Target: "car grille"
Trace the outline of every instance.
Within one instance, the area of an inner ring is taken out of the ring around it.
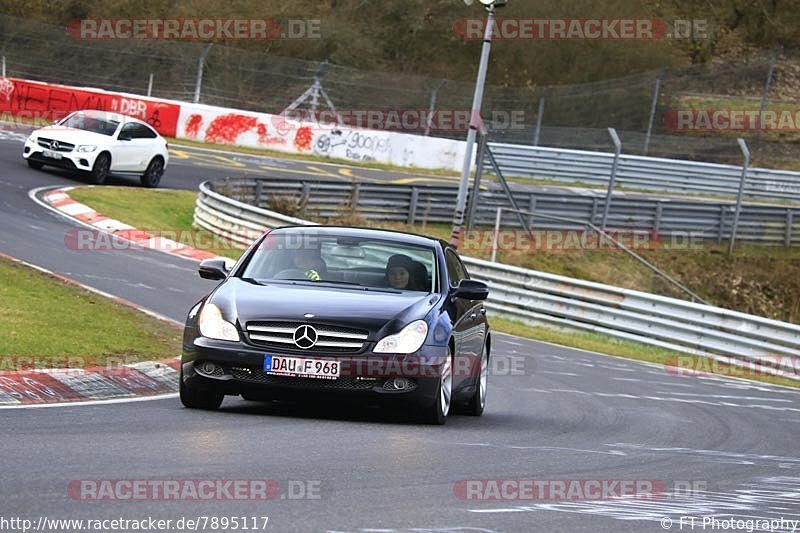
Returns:
[[[314,327],[318,336],[316,344],[309,349],[302,349],[296,345],[293,338],[295,330],[299,327],[307,324],[296,322],[248,322],[246,328],[249,339],[253,344],[282,350],[301,351],[305,353],[357,353],[361,351],[368,337],[368,331],[350,328],[333,326],[308,324]]]
[[[380,382],[376,379],[359,379],[355,377],[341,377],[334,379],[326,379],[282,376],[270,374],[259,368],[241,367],[230,367],[230,373],[235,379],[248,382],[295,388],[303,388],[325,390],[371,390]]]
[[[47,149],[59,152],[72,152],[76,145],[61,141],[56,141],[52,139],[40,137],[37,141],[40,146]],[[58,148],[53,148],[53,143],[58,142]]]

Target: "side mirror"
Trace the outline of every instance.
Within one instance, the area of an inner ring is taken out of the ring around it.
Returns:
[[[222,280],[226,278],[229,272],[229,268],[225,259],[217,258],[207,259],[201,262],[199,268],[199,274],[201,278],[212,280]]]
[[[487,299],[489,292],[488,286],[484,283],[479,281],[468,279],[463,279],[453,293],[453,297],[471,300],[483,300]]]

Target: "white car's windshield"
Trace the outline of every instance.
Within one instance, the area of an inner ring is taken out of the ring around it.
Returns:
[[[83,113],[74,113],[61,122],[60,126],[88,131],[105,135],[112,136],[115,132],[120,122],[93,116],[89,116]]]
[[[434,248],[371,238],[319,235],[292,235],[285,233],[272,233],[255,252],[241,277],[263,281],[272,280],[298,280],[376,288],[428,292],[435,292],[436,266]]]

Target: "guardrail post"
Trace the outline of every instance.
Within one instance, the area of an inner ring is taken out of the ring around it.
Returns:
[[[535,193],[531,193],[529,199],[529,203],[528,210],[531,212],[535,212],[536,208],[537,200],[534,194]],[[530,229],[531,226],[532,228],[534,216],[529,216],[528,223]]]
[[[150,97],[152,96],[152,90],[153,86],[154,74],[151,72],[149,76],[148,86],[147,91],[147,96]]]
[[[598,214],[599,201],[598,197],[593,197],[592,200],[592,209],[591,214],[589,220],[590,223],[594,224],[597,218]]]
[[[418,206],[419,190],[417,187],[412,187],[410,201],[408,217],[407,223],[412,226],[415,222],[417,209]]]
[[[731,256],[733,252],[742,206],[742,202],[746,179],[746,176],[750,160],[750,153],[744,138],[738,138],[737,141],[742,152],[744,159],[738,192],[734,216],[730,240],[729,244],[728,255]]]
[[[495,225],[493,235],[492,246],[491,261],[496,263],[496,257],[498,245],[499,237],[499,233],[502,213],[503,207],[498,207],[496,215]]]
[[[719,224],[719,228],[717,238],[717,244],[721,244],[724,235],[724,231],[726,214],[726,205],[720,205]]]
[[[6,58],[3,54],[2,59],[2,70],[0,73],[0,77],[5,78],[6,78]]]
[[[792,242],[793,220],[793,212],[791,209],[787,209],[786,218],[786,224],[784,240],[784,245],[787,247],[791,247]]]
[[[263,180],[257,179],[255,183],[254,204],[260,208],[262,196]]]
[[[656,205],[656,210],[653,229],[654,236],[657,238],[660,232],[660,228],[663,211],[663,205],[661,201],[658,201]]]
[[[615,153],[611,171],[607,193],[604,207],[604,211],[601,226],[602,231],[606,229],[607,221],[609,214],[613,190],[615,182],[619,159],[621,152],[621,141],[614,128],[608,128],[609,133],[611,136],[615,146]]]
[[[545,105],[545,96],[540,96],[539,101],[537,115],[537,120],[535,129],[533,145],[538,146],[539,142],[543,116]]]

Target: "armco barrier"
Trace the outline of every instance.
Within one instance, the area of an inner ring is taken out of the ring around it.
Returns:
[[[686,194],[735,196],[738,191],[742,168],[738,166],[628,155],[623,153],[620,157],[616,179],[618,185],[639,189]],[[608,185],[614,154],[608,153],[510,144],[488,143],[504,176],[516,176],[604,186]],[[800,172],[749,168],[744,193],[748,197],[800,201]]]
[[[800,357],[800,326],[724,309],[516,267],[465,257],[465,261],[472,276],[487,283],[492,291],[486,306],[497,315],[528,323],[603,333],[616,337],[710,358],[738,366],[753,365],[761,371],[798,380],[797,366],[780,362]],[[207,182],[200,186],[195,215],[197,225],[222,236],[231,237],[243,244],[251,243],[257,234],[267,229],[290,224],[306,224],[310,223],[251,206],[211,191]]]
[[[308,215],[326,218],[341,215],[343,205],[354,204],[359,215],[365,218],[404,222],[451,222],[457,191],[453,186],[424,186],[366,183],[349,183],[336,180],[290,181],[245,178],[211,183],[210,189],[239,199],[251,205],[268,208],[270,199],[277,197],[290,198],[301,204]],[[650,198],[642,196],[618,195],[612,200],[608,227],[617,230],[648,232],[653,236],[725,241],[730,235],[735,207],[733,202]],[[737,240],[741,241],[789,246],[800,244],[800,206],[795,208],[768,204],[744,204],[737,232]],[[515,190],[514,195],[517,205],[527,210],[599,224],[605,200],[603,194],[587,191],[583,193]],[[499,189],[485,189],[480,192],[476,213],[476,225],[493,226],[497,208],[510,206],[506,197]],[[529,222],[530,227],[537,229],[573,229],[562,223],[533,218]],[[507,212],[502,221],[504,227],[520,227],[517,217]]]

